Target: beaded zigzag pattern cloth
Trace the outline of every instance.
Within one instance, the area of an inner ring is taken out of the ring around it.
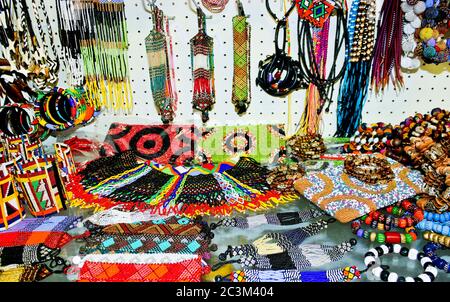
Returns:
[[[218,165],[206,165],[188,169],[183,167],[165,166],[145,163],[141,165],[149,165],[152,169],[146,169],[146,174],[130,183],[127,176],[137,177],[134,173],[138,166],[130,165],[131,169],[123,172],[123,167],[117,169],[118,173],[107,178],[103,177],[112,171],[111,167],[100,167],[95,161],[88,166],[85,171],[73,177],[71,183],[67,186],[72,196],[70,205],[92,208],[99,210],[108,209],[121,204],[130,209],[150,209],[156,213],[163,215],[182,214],[186,216],[195,216],[203,214],[208,214],[216,216],[227,215],[234,211],[256,210],[262,208],[273,207],[280,203],[285,203],[295,200],[297,196],[284,195],[277,191],[271,189],[265,180],[269,171],[250,158],[243,157],[234,165],[230,163],[222,163]],[[96,167],[96,175],[103,176],[94,179],[86,170],[91,170],[91,165]],[[89,175],[88,180],[83,179],[83,175]],[[106,161],[115,161],[114,157]],[[105,159],[100,159],[104,163]]]

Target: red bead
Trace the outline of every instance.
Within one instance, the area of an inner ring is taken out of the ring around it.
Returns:
[[[375,219],[377,222],[380,215],[380,213],[376,211],[374,211],[372,217],[374,221]]]
[[[417,235],[414,231],[410,231],[412,232],[409,232],[409,234],[412,238],[413,241],[416,241],[417,239]]]
[[[392,206],[388,206],[386,209],[386,210],[388,213],[392,213],[393,206],[392,208]]]
[[[398,223],[398,227],[401,228],[405,228],[407,225],[407,223],[405,219],[401,218],[402,219],[399,219]]]
[[[385,237],[386,237],[385,241],[386,243],[395,244],[401,243],[401,238],[400,233],[396,232],[385,232]]]
[[[365,220],[365,224],[368,225],[370,225],[372,222],[372,218],[369,216],[367,216]]]
[[[420,209],[416,211],[415,212],[413,216],[419,221],[419,222],[423,220],[424,218],[424,214],[422,210]]]
[[[410,217],[406,217],[405,220],[406,218],[407,227],[409,227],[413,226],[413,219]]]

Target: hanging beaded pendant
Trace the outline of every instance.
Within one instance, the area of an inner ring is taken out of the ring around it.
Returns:
[[[193,74],[194,87],[193,92],[193,109],[202,112],[202,120],[205,124],[209,119],[208,112],[212,110],[212,108],[215,103],[214,71],[213,39],[206,34],[206,20],[205,15],[199,7],[197,10],[199,31],[197,35],[192,38],[190,42],[191,46],[191,62]]]

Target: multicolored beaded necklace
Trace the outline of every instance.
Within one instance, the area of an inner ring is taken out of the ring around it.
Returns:
[[[349,38],[349,48],[346,54],[348,61],[348,65],[341,84],[338,101],[336,137],[349,137],[354,134],[362,118],[362,109],[367,99],[370,80],[370,72],[372,64],[374,42],[375,36],[376,8],[376,0],[356,0],[352,2],[348,24]]]
[[[410,201],[405,200],[400,202],[395,206],[390,206],[385,209],[390,215],[386,216],[379,211],[375,211],[363,216],[358,220],[353,221],[351,225],[353,233],[357,235],[360,238],[370,239],[371,242],[386,243],[394,244],[399,243],[410,243],[417,240],[417,232],[413,227],[423,220],[423,211]],[[363,223],[370,226],[371,228],[386,232],[384,233],[370,232],[361,228]],[[392,228],[398,228],[405,229],[406,234],[391,231]]]

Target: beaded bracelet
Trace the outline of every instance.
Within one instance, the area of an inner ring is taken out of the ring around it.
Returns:
[[[345,173],[362,181],[371,184],[386,183],[394,179],[395,176],[389,163],[386,159],[382,158],[373,157],[373,156],[362,155],[360,156],[348,156],[344,163]]]
[[[366,271],[370,269],[375,277],[383,281],[392,282],[431,282],[435,280],[438,272],[431,259],[424,254],[415,249],[409,249],[398,244],[392,245],[391,243],[370,249],[365,255],[364,262],[366,266]],[[376,259],[384,255],[391,254],[393,253],[398,254],[411,260],[418,260],[425,271],[416,277],[416,278],[399,276],[397,273],[387,271],[388,267],[380,266],[372,268],[376,263]]]
[[[424,217],[423,210],[418,207],[412,203],[408,198],[404,200],[399,202],[394,206],[390,206],[386,208],[386,211],[391,214],[386,216],[379,211],[373,211],[368,214],[361,217],[360,220],[375,229],[388,231],[394,227],[403,229],[412,227],[418,224]]]
[[[450,248],[450,236],[446,236],[437,234],[432,232],[431,232],[428,231],[423,233],[423,238],[426,240],[436,243],[438,243],[448,248]]]
[[[359,238],[370,239],[371,242],[386,243],[394,244],[397,243],[410,243],[417,240],[417,234],[416,230],[412,227],[405,229],[406,234],[401,233],[397,232],[386,232],[384,233],[370,232],[361,228],[361,221],[353,221],[351,225],[353,233],[357,235]]]
[[[447,273],[450,273],[450,263],[441,258],[437,256],[436,251],[440,249],[446,249],[445,247],[437,243],[429,242],[423,248],[424,253],[431,259],[433,263],[438,269],[442,270]]]
[[[427,220],[431,221],[444,223],[450,221],[450,212],[448,212],[441,214],[424,211],[424,219]]]
[[[450,224],[442,224],[439,222],[435,222],[427,220],[422,220],[418,225],[417,223],[417,227],[419,230],[428,231],[433,231],[434,233],[446,236],[450,236]]]

